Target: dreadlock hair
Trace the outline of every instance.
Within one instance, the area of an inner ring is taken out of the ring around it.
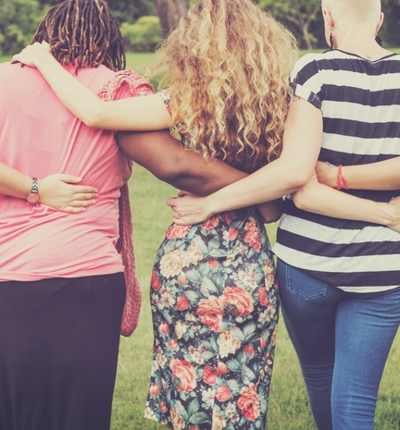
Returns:
[[[105,1],[98,0],[66,0],[61,3],[52,7],[45,16],[39,25],[30,43],[45,41],[49,43],[53,55],[61,64],[66,65],[76,63],[76,70],[83,67],[96,67],[102,64],[115,71],[122,70],[126,67],[126,61],[121,34],[118,21],[112,16]]]

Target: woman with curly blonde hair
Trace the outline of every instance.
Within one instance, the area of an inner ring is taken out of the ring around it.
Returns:
[[[151,282],[151,295],[155,341],[151,381],[145,416],[174,429],[265,429],[267,407],[274,354],[278,312],[278,302],[273,259],[261,216],[255,206],[243,209],[216,215],[201,224],[189,227],[170,226],[157,254]],[[86,124],[93,127],[123,130],[154,130],[169,127],[185,148],[199,152],[206,158],[219,159],[250,174],[279,156],[284,125],[291,93],[288,80],[297,52],[293,36],[270,16],[249,0],[204,0],[193,7],[158,51],[160,62],[163,66],[168,90],[155,95],[105,103],[84,88],[55,61],[44,44],[31,45],[13,59],[39,69],[64,104]],[[164,162],[160,153],[159,162]]]

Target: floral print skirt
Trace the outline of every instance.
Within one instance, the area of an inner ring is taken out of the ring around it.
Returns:
[[[267,408],[274,353],[278,314],[278,300],[273,259],[265,229],[256,209],[248,208],[215,216],[201,224],[193,226],[183,226],[171,225],[157,255],[151,282],[151,301],[155,339],[154,344],[151,381],[145,413],[146,418],[157,421],[174,430],[265,429]]]

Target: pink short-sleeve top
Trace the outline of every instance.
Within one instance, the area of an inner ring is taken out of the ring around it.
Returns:
[[[115,140],[115,132],[89,128],[70,113],[60,102],[37,70],[4,62],[0,67],[0,161],[5,163],[33,177],[41,178],[56,173],[68,173],[82,178],[82,184],[92,185],[100,191],[95,205],[78,214],[67,214],[40,204],[32,206],[21,199],[0,195],[0,281],[28,281],[59,277],[78,277],[100,275],[123,272],[121,257],[115,247],[119,234],[118,220],[119,216],[118,203],[120,188],[128,179],[131,173],[131,163],[119,149]],[[103,66],[78,70],[77,78],[97,95],[114,77],[116,73]],[[116,98],[132,96],[132,87],[123,84],[116,93]],[[71,74],[76,70],[72,65],[66,68]]]

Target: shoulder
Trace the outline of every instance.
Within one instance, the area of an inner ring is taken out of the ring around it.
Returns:
[[[108,100],[133,96],[140,96],[149,95],[154,93],[154,89],[151,83],[145,79],[136,72],[132,70],[122,70],[124,71],[113,72],[106,83],[101,90],[98,97]]]

